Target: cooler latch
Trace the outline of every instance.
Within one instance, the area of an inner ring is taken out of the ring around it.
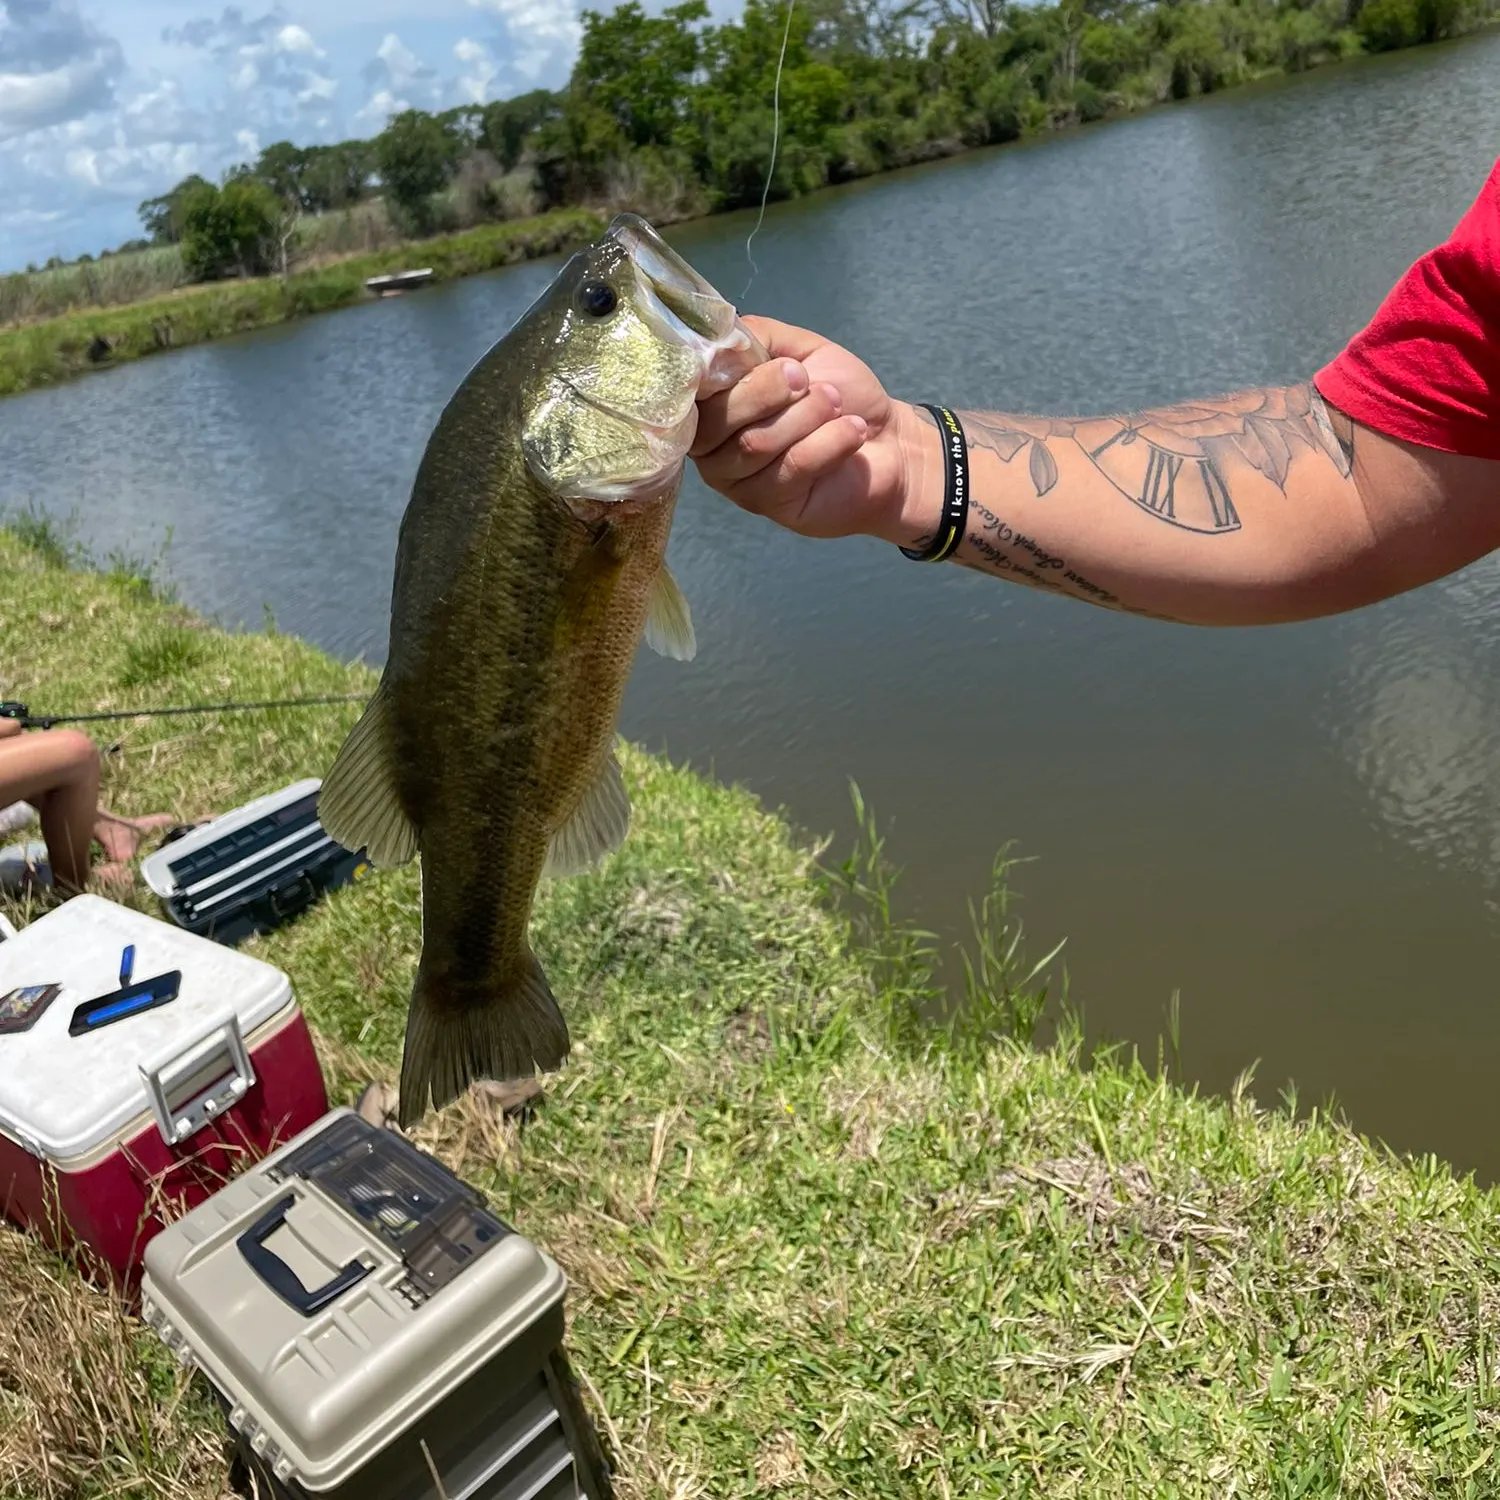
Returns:
[[[236,1015],[232,1011],[218,1015],[202,1033],[152,1064],[139,1067],[149,1102],[163,1140],[169,1145],[178,1145],[237,1103],[255,1083],[256,1076]]]

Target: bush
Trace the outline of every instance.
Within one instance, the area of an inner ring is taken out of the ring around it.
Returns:
[[[418,232],[430,232],[434,221],[433,197],[447,185],[457,168],[464,146],[460,138],[439,118],[418,110],[408,110],[393,117],[375,142],[375,156],[380,176],[389,197]]]
[[[245,277],[267,273],[274,263],[280,207],[271,190],[254,178],[237,177],[218,189],[207,183],[195,190],[183,207],[182,257],[185,269],[192,280],[207,281],[234,275]]]
[[[1462,0],[1371,0],[1361,10],[1354,24],[1365,46],[1372,51],[1392,50],[1437,41],[1454,33],[1462,17],[1463,9]]]

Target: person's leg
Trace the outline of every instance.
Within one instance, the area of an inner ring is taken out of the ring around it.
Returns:
[[[100,757],[95,743],[82,732],[62,729],[9,737],[0,742],[0,806],[22,799],[37,807],[55,882],[76,891],[83,890],[90,871],[91,839],[100,842],[108,860],[93,872],[103,885],[119,891],[129,886],[131,876],[126,863],[134,857],[145,834],[170,825],[173,820],[168,814],[126,819],[99,806]]]
[[[122,817],[100,806],[97,810],[92,835],[100,844],[111,861],[123,863],[133,858],[146,834],[172,826],[176,820],[166,814],[132,818]]]
[[[38,809],[55,882],[81,891],[87,882],[97,806],[101,761],[95,742],[76,730],[53,730],[0,740],[0,806],[24,799]]]

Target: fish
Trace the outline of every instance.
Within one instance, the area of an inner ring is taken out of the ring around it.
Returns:
[[[582,872],[619,847],[630,828],[630,804],[614,748],[620,703],[641,640],[668,658],[692,660],[697,646],[689,607],[664,558],[700,399],[726,389],[769,355],[728,303],[640,217],[618,214],[600,238],[570,258],[537,300],[472,367],[440,414],[424,450],[398,533],[387,655],[379,682],[319,789],[318,817],[332,839],[383,867],[420,858],[422,945],[408,1005],[397,1114],[404,1129],[482,1080],[504,1082],[558,1069],[571,1051],[567,1023],[528,938],[539,882]]]

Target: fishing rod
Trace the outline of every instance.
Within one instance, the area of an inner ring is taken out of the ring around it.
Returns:
[[[59,724],[109,721],[129,719],[299,707],[365,701],[369,694],[353,693],[278,700],[191,705],[76,714],[48,715],[32,714],[26,704],[14,701],[0,701],[0,719],[14,720],[26,728],[47,730]]]

